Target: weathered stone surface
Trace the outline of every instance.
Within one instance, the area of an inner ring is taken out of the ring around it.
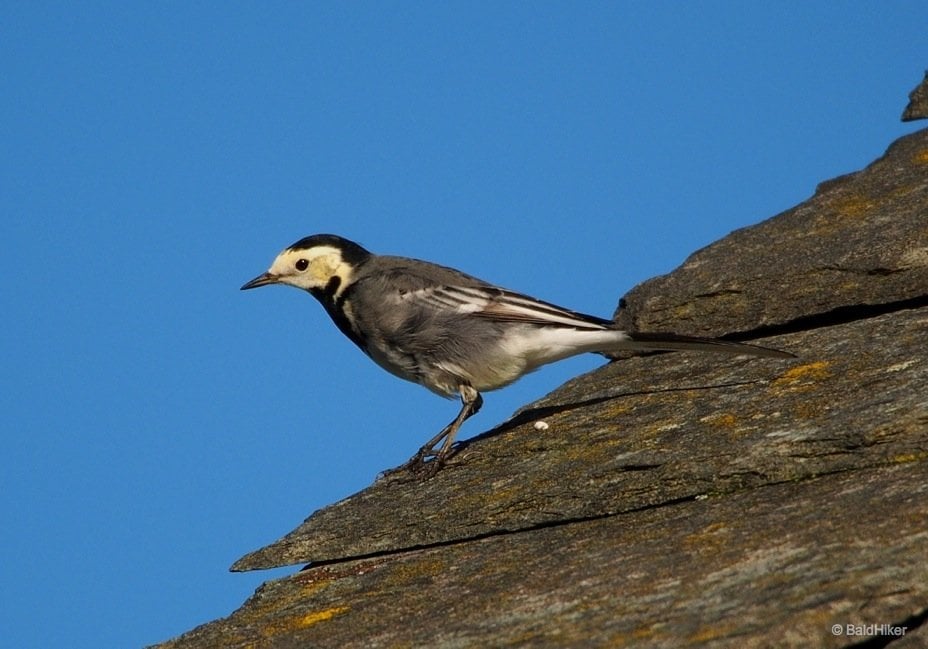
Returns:
[[[681,647],[710,643],[721,647],[837,647],[860,638],[848,638],[846,626],[885,623],[914,628],[924,609],[913,609],[912,602],[928,603],[927,531],[928,495],[924,463],[914,461],[763,486],[607,518],[573,522],[475,541],[312,569],[266,585],[232,617],[200,629],[164,647],[387,647],[540,646],[563,647],[618,646]],[[839,636],[831,633],[834,624],[842,626]]]
[[[909,97],[910,101],[903,113],[902,117],[902,121],[911,121],[928,118],[928,71],[926,71],[925,76],[921,83],[910,93]]]
[[[637,330],[716,335],[756,331],[863,305],[884,305],[924,296],[928,279],[928,130],[922,130],[894,142],[885,155],[862,171],[822,183],[811,200],[757,225],[742,229],[691,255],[679,269],[636,286],[624,299],[625,307],[616,312],[616,319],[623,327]]]
[[[198,649],[210,647],[576,646],[861,647],[928,647],[928,197],[928,130],[903,138],[867,170],[823,184],[810,201],[753,228],[742,230],[692,256],[681,269],[633,290],[620,316],[644,329],[717,334],[763,332],[765,344],[799,353],[797,361],[666,353],[621,360],[571,381],[498,428],[466,443],[446,468],[424,483],[403,473],[387,475],[360,493],[315,513],[291,535],[236,562],[236,570],[312,562],[304,571],[266,584],[234,614],[196,629],[163,647]],[[867,624],[906,628],[905,635],[880,638]],[[550,424],[546,431],[532,427],[540,419]]]

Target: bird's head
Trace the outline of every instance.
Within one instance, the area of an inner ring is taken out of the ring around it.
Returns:
[[[281,284],[288,285],[308,291],[321,298],[336,296],[350,284],[357,266],[369,257],[370,253],[358,244],[337,236],[324,234],[306,237],[283,250],[275,259],[268,271],[256,277],[242,286],[241,291],[271,284]]]

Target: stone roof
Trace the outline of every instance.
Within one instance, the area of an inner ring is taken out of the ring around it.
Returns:
[[[358,494],[320,510],[284,538],[237,561],[234,571],[309,563],[291,576],[268,582],[229,617],[205,624],[159,647],[191,649],[243,647],[688,646],[928,646],[928,342],[928,129],[901,138],[865,170],[822,183],[809,201],[696,252],[679,269],[634,288],[615,316],[628,327],[755,340],[800,355],[796,361],[679,353],[624,358],[570,381],[497,428],[465,442],[446,467],[426,481],[404,472],[388,474]]]

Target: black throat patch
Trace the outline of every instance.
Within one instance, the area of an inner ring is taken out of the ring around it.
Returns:
[[[338,276],[332,276],[324,288],[315,288],[308,291],[317,298],[340,331],[366,353],[364,340],[354,329],[345,313],[344,306],[346,298],[352,287],[348,286],[341,296],[335,297],[342,283],[342,278]]]

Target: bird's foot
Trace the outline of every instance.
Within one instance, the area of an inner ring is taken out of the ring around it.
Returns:
[[[390,473],[406,471],[412,474],[422,480],[430,478],[436,474],[445,464],[451,453],[451,449],[447,448],[443,445],[440,449],[436,450],[431,446],[426,445],[419,449],[420,450],[405,463]]]

